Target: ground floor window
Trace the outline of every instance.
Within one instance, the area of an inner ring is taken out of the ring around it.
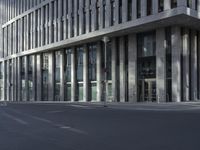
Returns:
[[[49,76],[48,72],[49,62],[49,57],[48,53],[44,53],[43,55],[42,53],[42,100],[44,101],[48,101],[48,84]]]

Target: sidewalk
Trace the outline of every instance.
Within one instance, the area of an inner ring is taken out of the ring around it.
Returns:
[[[119,109],[122,110],[140,110],[163,111],[175,111],[192,110],[200,110],[200,101],[192,102],[186,102],[176,103],[172,102],[168,103],[155,103],[151,102],[143,103],[134,103],[110,102],[75,102],[57,101],[39,101],[41,102],[35,101],[31,101],[33,102],[6,102],[9,104],[31,104],[50,105],[57,105],[74,106],[81,106],[84,110],[84,107],[97,108]]]

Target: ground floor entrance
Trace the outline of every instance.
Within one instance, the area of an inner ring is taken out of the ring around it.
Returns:
[[[139,101],[142,102],[155,102],[156,100],[156,79],[143,79],[145,80],[140,80],[139,83]]]

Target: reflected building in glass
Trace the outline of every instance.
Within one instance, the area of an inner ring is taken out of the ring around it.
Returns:
[[[199,30],[200,22],[200,0],[28,0],[24,1],[20,0],[0,0],[0,22],[1,26],[0,31],[0,100],[11,101],[51,101],[82,102],[101,102],[106,100],[109,102],[170,102],[195,101],[200,99],[200,34]],[[102,41],[106,36],[108,41]]]

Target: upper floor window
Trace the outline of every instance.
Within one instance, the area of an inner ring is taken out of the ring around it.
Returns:
[[[128,17],[127,16],[128,20],[128,21],[132,20],[132,0],[128,0],[128,15],[127,13]]]
[[[164,9],[164,0],[159,0],[158,7],[158,12],[162,12]]]
[[[151,15],[152,13],[152,0],[147,0],[147,15]]]
[[[140,18],[141,16],[141,0],[137,0],[137,18]]]
[[[176,8],[177,6],[177,0],[171,0],[171,8]]]

